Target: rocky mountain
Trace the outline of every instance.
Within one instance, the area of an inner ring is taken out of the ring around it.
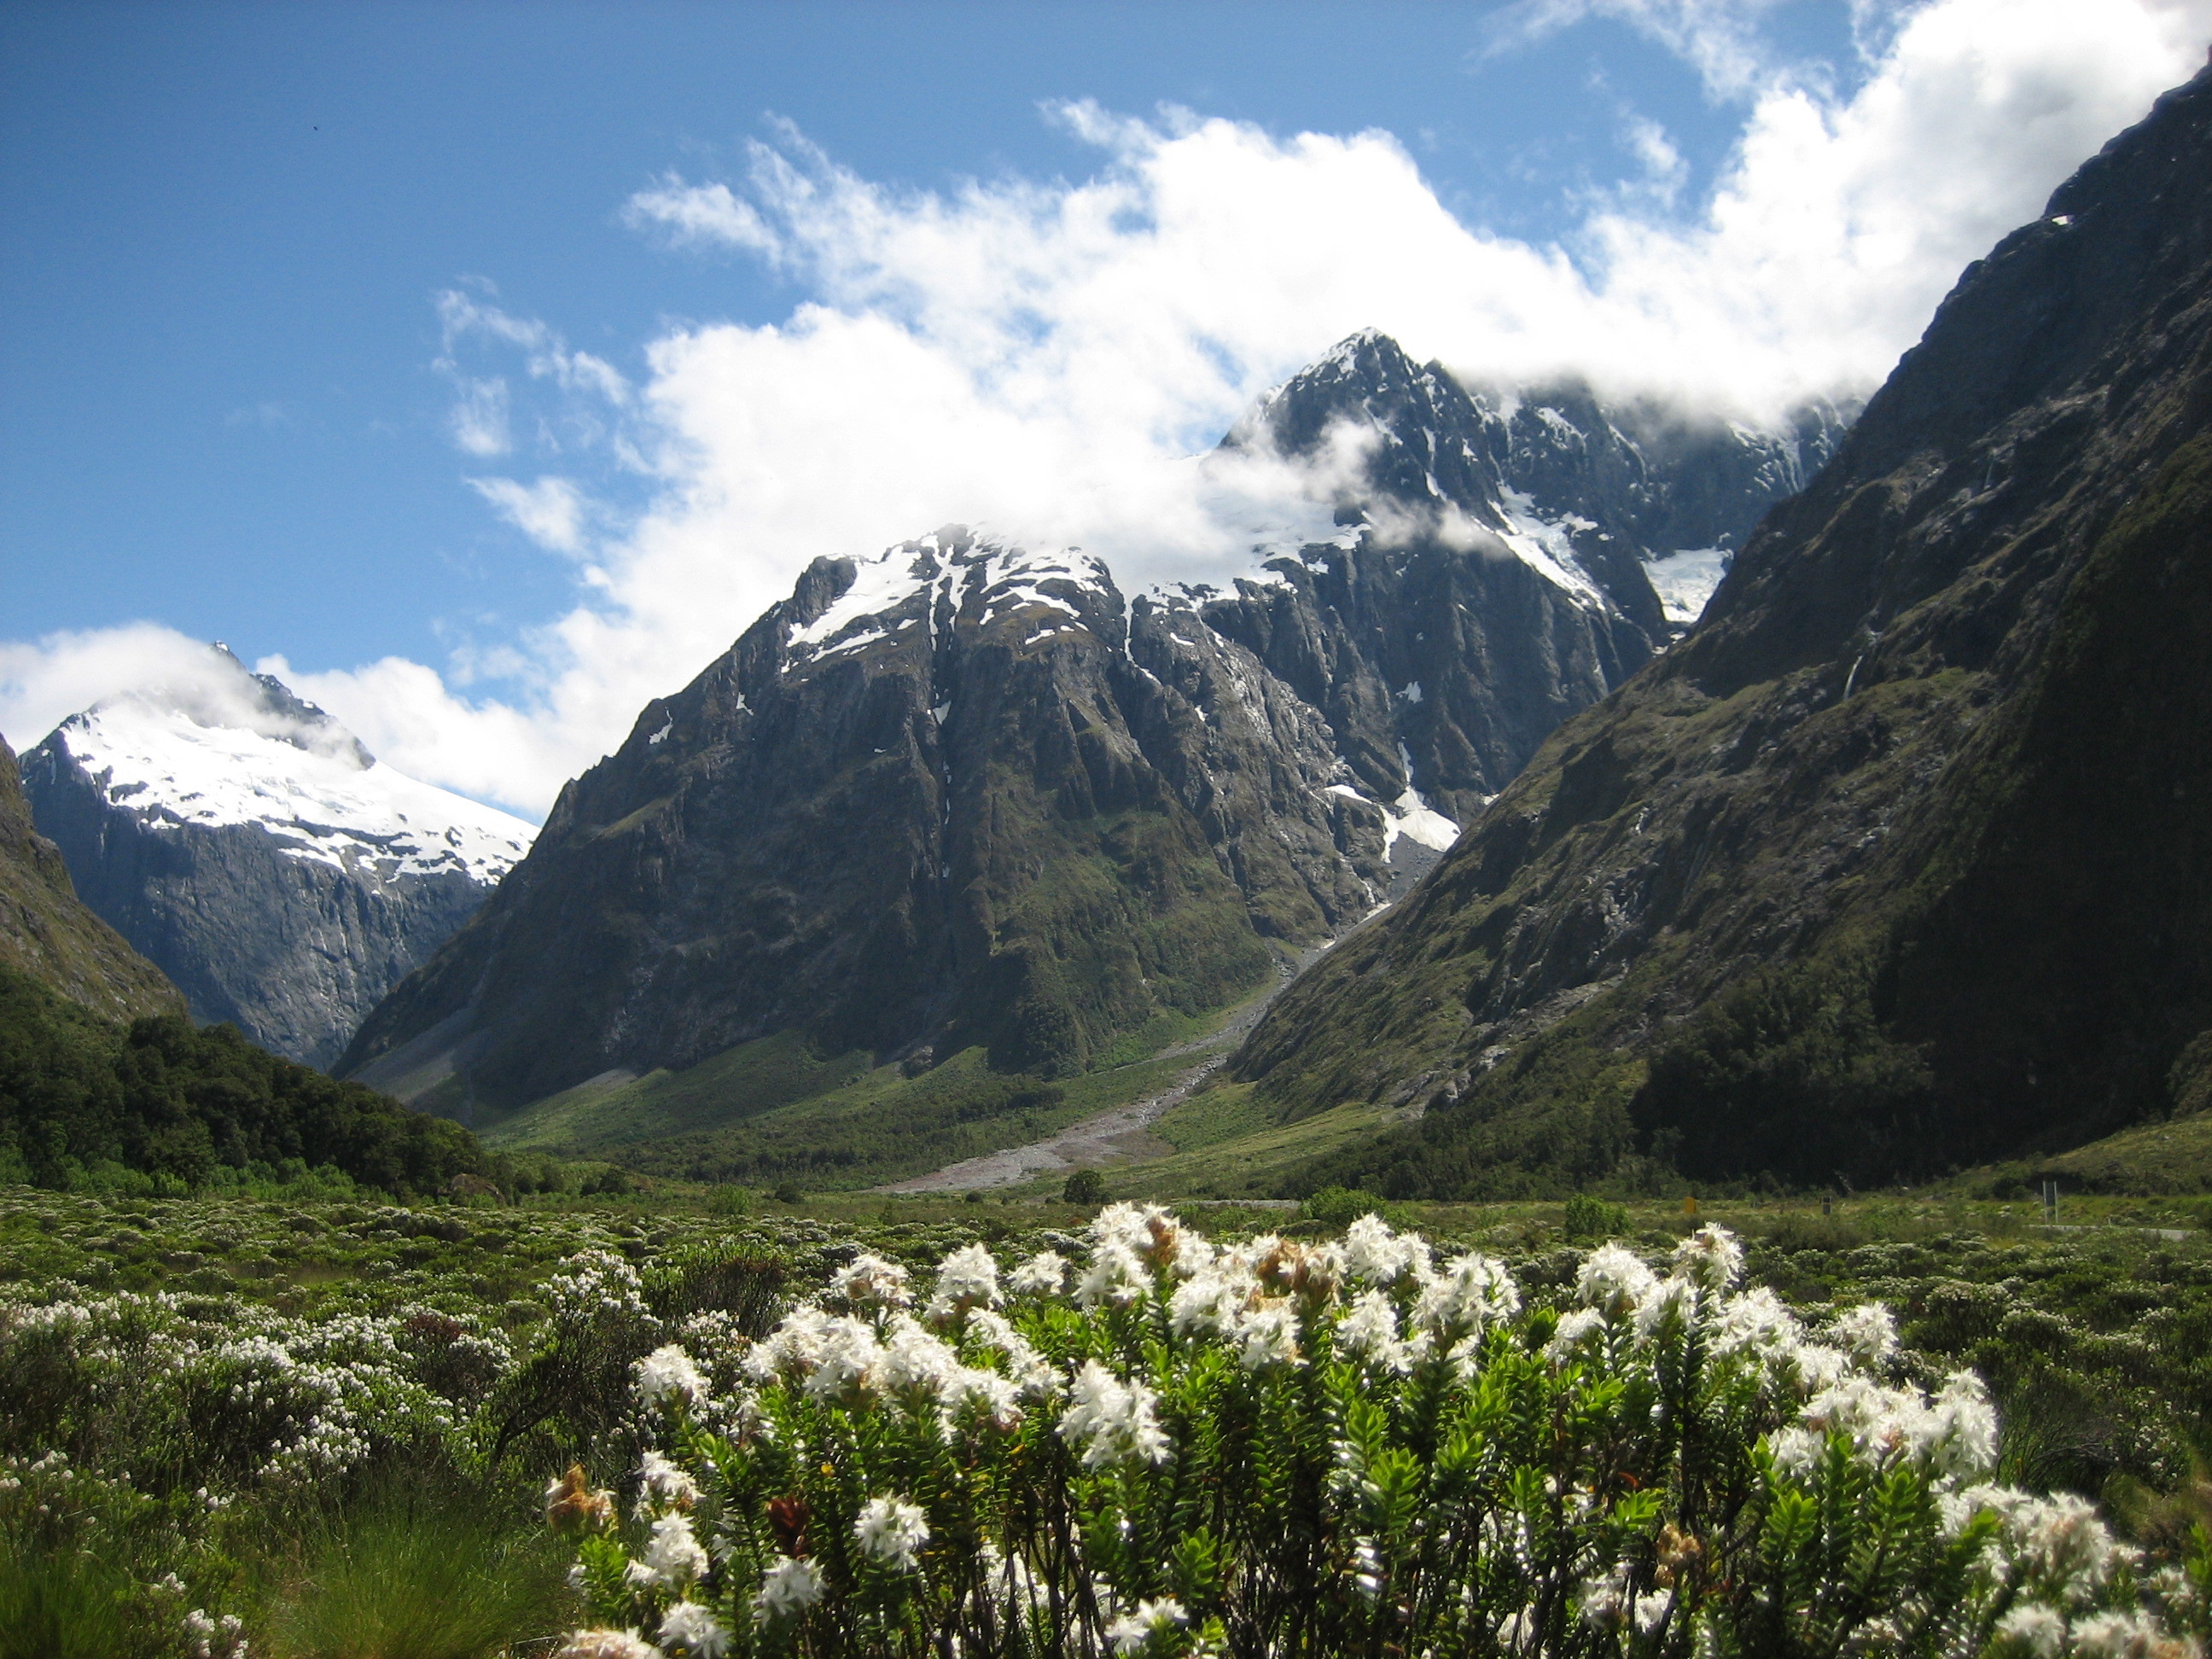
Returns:
[[[1326,537],[1265,538],[1231,592],[1196,583],[1125,595],[1103,562],[1076,550],[1034,550],[957,525],[868,557],[822,560],[689,688],[647,707],[619,751],[567,787],[531,853],[482,911],[367,1021],[342,1066],[380,1087],[457,1114],[511,1108],[594,1078],[687,1066],[766,1034],[802,1029],[830,1053],[864,1048],[920,1065],[980,1045],[1002,1070],[1072,1071],[1162,1015],[1218,1006],[1268,972],[1271,946],[1330,938],[1403,889],[1521,768],[1553,726],[1620,683],[1672,637],[1647,562],[1687,549],[1711,562],[1833,441],[1833,410],[1786,434],[1609,413],[1584,391],[1477,394],[1375,333],[1356,337],[1269,397],[1225,440],[1223,465],[1265,453],[1316,481]]]
[[[64,860],[54,844],[37,833],[22,788],[16,755],[0,739],[0,965],[65,996],[101,1018],[126,1019],[182,1011],[184,1000],[162,974],[76,897]]]
[[[341,724],[270,677],[252,675],[220,645],[191,684],[131,692],[70,718],[23,758],[24,781],[37,827],[58,849],[84,901],[181,988],[197,1019],[233,1022],[256,1043],[290,1058],[327,1066],[381,996],[458,927],[526,850],[533,831],[522,821],[407,777],[377,762]]]
[[[1287,1115],[1349,1099],[1402,1103],[1422,1120],[1311,1175],[1410,1194],[1555,1188],[1649,1159],[1701,1179],[1771,1174],[1796,1182],[1875,1182],[2079,1142],[2212,1097],[2212,70],[2084,166],[2029,223],[1971,268],[1809,488],[1765,519],[1686,640],[1559,730],[1409,901],[1353,939],[1282,999],[1233,1063]]]

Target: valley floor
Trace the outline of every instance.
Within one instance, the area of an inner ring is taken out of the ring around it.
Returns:
[[[885,1184],[877,1190],[891,1193],[960,1192],[1006,1188],[1061,1176],[1077,1168],[1133,1164],[1175,1154],[1178,1146],[1152,1132],[1164,1115],[1200,1091],[1283,990],[1337,942],[1331,939],[1279,964],[1278,981],[1266,991],[1236,1008],[1215,1030],[1161,1050],[1153,1060],[1191,1058],[1195,1061],[1165,1087],[1082,1120],[1048,1137],[946,1165],[927,1175]]]

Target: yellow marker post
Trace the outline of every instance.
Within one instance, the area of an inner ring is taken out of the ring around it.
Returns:
[[[1683,1202],[1683,1212],[1686,1217],[1694,1218],[1698,1212],[1698,1200],[1694,1195],[1685,1197]]]

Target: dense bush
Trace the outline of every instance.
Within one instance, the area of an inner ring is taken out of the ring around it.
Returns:
[[[486,1177],[490,1162],[475,1138],[459,1125],[411,1110],[359,1085],[344,1083],[256,1048],[228,1024],[198,1030],[177,1015],[142,1018],[125,1029],[100,1020],[22,975],[0,967],[0,1178],[58,1188],[110,1183],[125,1173],[183,1189],[207,1184],[225,1171],[316,1166],[397,1194],[442,1191],[457,1175]]]
[[[1976,1378],[1954,1373],[1932,1395],[1899,1380],[1894,1324],[1878,1304],[1848,1308],[1811,1333],[1768,1291],[1737,1291],[1741,1250],[1717,1228],[1685,1240],[1664,1278],[1617,1244],[1582,1261],[1571,1310],[1528,1310],[1503,1264],[1477,1254],[1437,1261],[1426,1243],[1366,1218],[1338,1245],[1308,1247],[1271,1237],[1220,1249],[1160,1211],[1116,1204],[1097,1218],[1085,1265],[1042,1251],[1006,1273],[980,1245],[946,1256],[918,1313],[905,1267],[863,1255],[757,1346],[662,1346],[632,1368],[637,1397],[663,1430],[636,1462],[628,1514],[579,1467],[548,1492],[549,1519],[580,1534],[580,1575],[599,1625],[571,1638],[569,1659],[743,1654],[1400,1655],[2185,1654],[2204,1625],[2208,1559],[2148,1575],[2083,1502],[1993,1486],[1997,1422]]]

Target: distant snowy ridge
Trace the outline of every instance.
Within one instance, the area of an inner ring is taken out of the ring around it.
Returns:
[[[536,833],[527,823],[382,766],[336,719],[216,646],[171,681],[128,689],[65,720],[24,758],[25,787],[39,829],[59,847],[82,900],[172,978],[200,1021],[229,1021],[264,1048],[317,1066],[333,1062],[361,1020],[392,985],[459,927],[527,852]]]
[[[149,821],[212,827],[253,824],[265,830],[286,855],[387,880],[403,876],[456,873],[490,886],[524,856],[536,831],[527,822],[405,775],[371,758],[364,764],[335,744],[311,749],[247,726],[204,724],[195,714],[136,695],[127,695],[65,720],[52,738],[103,787],[109,801]]]

